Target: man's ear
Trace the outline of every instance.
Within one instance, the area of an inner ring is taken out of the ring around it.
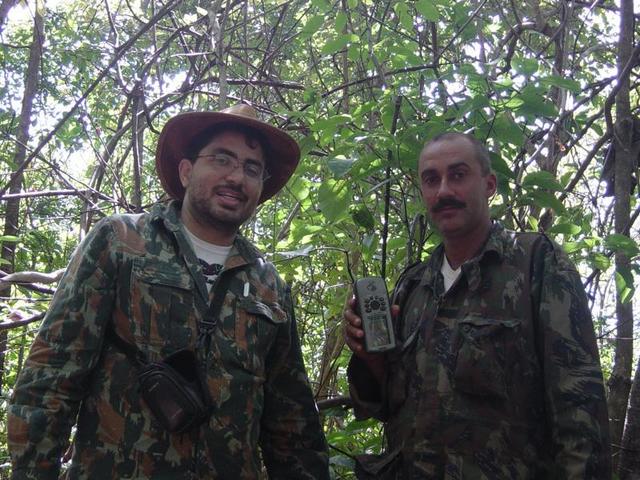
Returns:
[[[178,169],[179,175],[181,183],[184,188],[187,188],[189,184],[193,166],[192,162],[189,160],[184,158],[179,162]]]
[[[486,176],[487,194],[487,198],[490,198],[496,193],[497,189],[497,178],[495,174],[494,173],[490,173]]]

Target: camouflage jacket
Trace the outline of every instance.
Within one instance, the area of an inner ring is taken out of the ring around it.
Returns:
[[[411,266],[399,279],[392,302],[401,306],[401,313],[395,327],[400,346],[388,356],[385,386],[381,388],[358,358],[352,357],[348,372],[357,417],[373,416],[386,422],[387,454],[361,457],[359,478],[394,479],[472,479],[476,480],[575,479],[607,480],[611,478],[607,407],[594,330],[586,298],[578,273],[564,252],[546,237],[538,234],[516,234],[495,224],[481,253],[463,265],[461,274],[446,294],[440,269],[445,250],[440,245],[427,262]]]
[[[156,206],[150,214],[118,215],[101,220],[82,243],[62,279],[15,388],[8,413],[9,445],[13,460],[13,479],[57,479],[72,425],[76,425],[71,461],[62,476],[71,479],[114,479],[137,478],[162,479],[260,479],[264,464],[270,478],[325,479],[329,477],[326,443],[303,364],[289,290],[271,264],[264,262],[251,243],[238,236],[218,280],[229,276],[229,286],[209,345],[206,379],[214,410],[210,420],[198,429],[180,435],[163,430],[142,401],[138,390],[135,363],[104,334],[110,328],[154,362],[182,348],[191,348],[203,355],[198,345],[198,323],[208,315],[209,303],[205,280],[179,222],[179,203]]]

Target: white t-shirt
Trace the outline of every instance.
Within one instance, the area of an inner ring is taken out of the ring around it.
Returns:
[[[183,224],[184,230],[190,242],[199,261],[203,275],[205,276],[209,293],[215,281],[222,269],[231,249],[231,246],[221,246],[207,242],[199,238],[189,231],[187,227]]]
[[[445,293],[447,292],[461,273],[461,269],[460,265],[455,271],[450,265],[446,256],[447,255],[443,255],[443,258],[441,270],[444,280]]]

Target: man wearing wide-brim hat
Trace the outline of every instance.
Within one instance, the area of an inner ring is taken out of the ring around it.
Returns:
[[[13,463],[13,478],[57,478],[73,424],[76,428],[70,462],[64,478],[150,478],[255,479],[266,469],[270,478],[329,479],[327,447],[303,364],[289,289],[272,266],[238,230],[260,204],[276,194],[293,174],[300,157],[298,145],[287,133],[257,119],[254,108],[239,104],[221,112],[195,112],[178,115],[167,122],[157,143],[156,166],[161,183],[172,201],[155,207],[147,214],[110,216],[97,224],[77,250],[59,286],[15,388],[8,412],[9,445]]]

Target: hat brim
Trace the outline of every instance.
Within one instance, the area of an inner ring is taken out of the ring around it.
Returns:
[[[259,203],[262,203],[273,196],[283,188],[295,170],[300,160],[300,150],[296,141],[285,132],[262,121],[231,113],[213,112],[186,112],[173,117],[165,124],[158,141],[156,152],[156,169],[163,188],[172,197],[180,200],[184,197],[185,190],[180,181],[178,170],[178,165],[182,159],[186,157],[187,149],[195,137],[206,130],[217,125],[241,125],[255,130],[261,133],[267,144],[266,161],[265,165],[270,177],[265,181]]]

